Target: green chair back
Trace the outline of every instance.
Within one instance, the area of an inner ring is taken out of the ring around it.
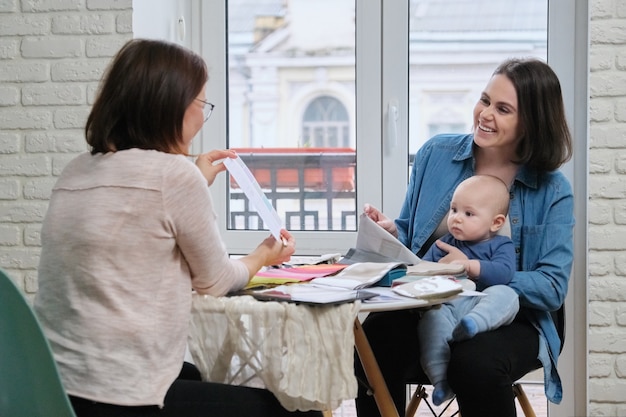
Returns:
[[[0,417],[76,417],[61,382],[49,344],[30,305],[20,290],[4,271],[0,270]]]

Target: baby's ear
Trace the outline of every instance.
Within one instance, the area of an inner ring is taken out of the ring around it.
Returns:
[[[502,228],[505,223],[506,219],[506,216],[502,214],[497,214],[493,219],[492,224],[490,229],[492,233],[494,233],[498,231]]]

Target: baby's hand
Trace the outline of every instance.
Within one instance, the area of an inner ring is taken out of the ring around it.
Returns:
[[[435,242],[438,248],[448,253],[438,261],[441,263],[448,263],[446,264],[452,263],[455,261],[465,261],[468,259],[466,255],[457,248],[440,240],[438,240]]]

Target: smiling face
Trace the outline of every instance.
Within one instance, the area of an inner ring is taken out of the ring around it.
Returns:
[[[515,150],[520,139],[520,132],[517,94],[513,83],[504,75],[496,73],[490,80],[474,108],[474,141],[481,149],[497,148],[501,151],[514,154]]]

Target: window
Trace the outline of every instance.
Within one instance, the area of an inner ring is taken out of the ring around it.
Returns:
[[[302,146],[307,147],[311,146],[325,148],[350,147],[349,124],[348,112],[340,101],[332,97],[324,96],[315,99],[308,105],[305,111],[302,123]]]
[[[356,136],[356,4],[354,0],[331,1],[231,0],[220,4],[199,4],[202,9],[202,27],[212,27],[210,34],[199,34],[199,44],[211,68],[207,94],[217,103],[225,103],[220,118],[218,107],[212,119],[204,128],[202,148],[217,147],[235,148],[252,171],[270,200],[290,230],[308,232],[297,237],[299,247],[319,254],[330,240],[340,247],[349,247],[355,235],[357,218],[356,167],[359,151]],[[239,238],[241,230],[258,231],[264,228],[235,182],[229,181],[224,184],[214,184],[215,199],[220,211],[227,210],[224,217],[224,232],[230,248],[241,248],[241,253],[249,251],[253,244],[248,231],[244,239]],[[224,55],[205,52],[223,50]]]
[[[344,172],[344,178],[354,179],[352,191],[347,191],[340,181],[322,180],[331,193],[350,192],[343,201],[306,199],[278,209],[298,213],[290,216],[300,255],[345,251],[356,242],[356,216],[365,202],[375,204],[391,217],[397,216],[405,192],[411,155],[436,131],[469,131],[472,121],[469,112],[495,65],[508,55],[546,57],[561,79],[567,113],[576,138],[587,137],[586,60],[588,1],[525,0],[229,0],[205,2],[199,0],[157,1],[136,0],[151,11],[144,28],[148,36],[155,27],[154,8],[168,8],[164,16],[184,14],[187,25],[161,28],[164,35],[201,53],[209,63],[210,79],[206,92],[217,107],[193,146],[193,152],[229,147],[246,148],[257,152],[261,149],[303,147],[304,127],[310,118],[304,115],[317,98],[335,99],[345,110],[348,124],[335,134],[343,147],[347,136],[352,155],[335,151],[334,158],[352,158],[354,174]],[[584,315],[585,280],[575,279],[568,295],[568,317],[568,340],[560,360],[566,399],[553,416],[575,415],[574,407],[585,410],[585,329],[580,317]],[[212,186],[216,211],[229,248],[236,254],[249,252],[266,234],[252,217],[244,234],[227,214],[229,210],[242,211],[243,202],[230,199],[237,191],[225,178]],[[575,160],[563,169],[574,185],[577,200],[576,265],[581,275],[586,267],[585,226],[586,142],[576,139]],[[308,192],[322,194],[320,183],[313,180]],[[318,223],[308,212],[322,210],[327,214],[318,214]],[[294,191],[293,184],[276,192]],[[232,13],[238,7],[247,13]],[[292,48],[295,42],[307,48]],[[283,158],[280,166],[289,167]]]
[[[274,154],[278,159],[276,172],[264,171],[268,178],[264,186],[279,212],[297,230],[298,250],[313,254],[330,251],[342,251],[355,244],[356,215],[365,202],[373,203],[391,217],[397,216],[403,200],[411,157],[432,134],[444,131],[470,131],[472,123],[471,110],[496,65],[508,56],[548,56],[548,42],[568,42],[548,32],[548,28],[562,28],[567,6],[558,1],[548,7],[548,0],[400,0],[392,2],[377,0],[226,0],[222,2],[200,2],[198,48],[211,66],[207,94],[218,106],[203,131],[203,138],[196,149],[235,148],[246,154]],[[257,231],[257,223],[230,222],[231,214],[226,210],[247,211],[238,204],[236,184],[224,181],[214,187],[215,201],[223,227],[228,246],[241,253],[249,251],[256,240],[238,232],[245,227]],[[327,171],[319,164],[322,155],[334,159],[344,178],[335,179],[333,170]],[[298,171],[296,159],[306,160],[312,170],[317,163],[318,173]],[[293,201],[281,201],[286,194]]]

